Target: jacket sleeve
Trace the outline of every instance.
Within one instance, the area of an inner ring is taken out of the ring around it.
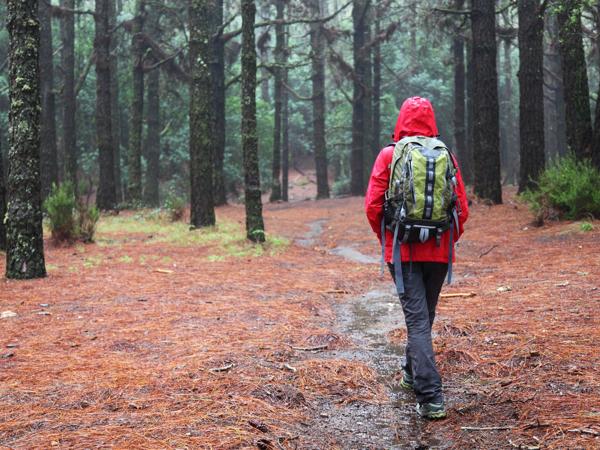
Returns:
[[[463,234],[464,230],[464,225],[468,218],[469,214],[468,199],[467,201],[466,191],[462,176],[460,169],[457,163],[457,170],[456,177],[457,183],[456,190],[458,205],[459,234],[460,235],[456,237],[456,241]]]
[[[382,150],[379,154],[374,164],[369,181],[365,199],[365,209],[368,220],[373,230],[381,242],[381,221],[383,214],[383,206],[385,198],[385,193],[388,187],[389,182],[391,158],[392,154],[389,147]]]

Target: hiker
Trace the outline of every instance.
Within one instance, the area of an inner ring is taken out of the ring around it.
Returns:
[[[382,244],[382,275],[383,261],[387,262],[403,308],[408,334],[401,384],[402,388],[414,390],[417,402],[416,409],[420,416],[429,419],[440,419],[446,417],[441,378],[436,366],[432,344],[431,331],[439,295],[446,276],[450,283],[454,258],[454,243],[459,239],[468,216],[468,207],[464,185],[456,159],[439,139],[433,107],[427,98],[414,97],[406,99],[400,110],[393,136],[394,142],[381,150],[374,164],[365,199],[365,209],[370,225]]]

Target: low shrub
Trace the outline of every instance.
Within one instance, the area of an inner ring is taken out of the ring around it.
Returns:
[[[72,184],[68,181],[59,185],[53,184],[50,194],[44,202],[43,206],[48,218],[52,239],[58,242],[72,241],[76,238],[77,230],[74,214],[76,202]]]
[[[164,203],[164,208],[167,214],[167,218],[172,222],[174,222],[182,220],[184,216],[186,207],[186,202],[183,198],[173,195],[169,195],[166,199]]]
[[[78,238],[85,243],[90,243],[94,241],[94,237],[98,221],[100,217],[100,213],[97,207],[93,206],[90,207],[82,202],[80,202],[77,209],[78,223]]]
[[[522,194],[522,198],[528,203],[535,214],[537,222],[542,222],[546,219],[564,219],[573,220],[592,217],[600,217],[600,171],[592,165],[591,161],[579,161],[572,155],[563,158],[554,163],[541,174],[535,190],[529,190]]]
[[[349,195],[351,191],[351,187],[350,178],[340,178],[333,183],[332,188],[332,194],[335,196]]]

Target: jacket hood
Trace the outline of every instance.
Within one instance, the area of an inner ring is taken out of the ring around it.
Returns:
[[[421,97],[412,97],[405,100],[401,107],[393,136],[394,143],[407,136],[418,136],[435,137],[439,135],[437,127],[433,108],[429,100]]]

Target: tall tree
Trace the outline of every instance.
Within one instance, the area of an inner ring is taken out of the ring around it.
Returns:
[[[1,145],[2,141],[2,137],[0,133],[0,250],[6,250],[6,231],[4,221],[6,210],[6,191],[4,179],[4,175],[3,154]]]
[[[382,145],[381,138],[381,92],[382,74],[381,70],[382,66],[381,43],[379,37],[381,30],[381,19],[384,12],[380,0],[378,0],[375,15],[374,28],[375,26],[375,42],[373,46],[373,65],[372,112],[372,142],[371,147],[374,152],[379,152]]]
[[[223,205],[227,203],[224,170],[224,163],[226,139],[226,116],[225,107],[226,103],[225,74],[225,42],[222,29],[224,4],[223,0],[215,0],[215,9],[213,25],[211,28],[211,43],[213,55],[211,61],[211,78],[213,89],[213,109],[214,131],[214,201],[217,206]]]
[[[310,25],[311,62],[312,70],[312,93],[313,141],[315,160],[317,183],[317,199],[329,198],[328,170],[325,131],[326,110],[325,87],[325,49],[323,22],[315,22]],[[310,4],[312,8],[313,16],[317,19],[321,19],[323,15],[321,0],[310,0]]]
[[[561,56],[567,126],[566,130],[568,147],[579,159],[591,157],[591,148],[592,130],[587,71],[583,42],[581,20],[582,0],[564,0],[557,5],[558,9],[557,17],[559,26],[559,49]]]
[[[64,166],[65,178],[71,182],[77,191],[77,185],[78,155],[76,133],[76,104],[75,81],[75,38],[74,15],[71,11],[75,9],[75,0],[61,0],[60,4],[63,11],[63,15],[60,24],[62,45],[61,62],[63,77],[63,114],[62,121],[63,137],[62,141],[63,147]]]
[[[352,18],[353,22],[353,47],[354,65],[352,111],[352,135],[351,158],[350,164],[351,168],[351,194],[356,195],[364,195],[365,179],[364,175],[365,167],[364,153],[370,143],[368,130],[370,127],[367,123],[370,118],[368,105],[370,101],[369,88],[369,75],[371,70],[370,53],[366,51],[368,39],[368,22],[369,0],[353,0]]]
[[[467,62],[466,79],[466,97],[465,101],[466,105],[466,151],[461,161],[461,165],[462,173],[465,183],[472,184],[474,179],[473,170],[473,136],[474,123],[473,110],[473,62],[472,39],[468,39],[466,42],[466,58]]]
[[[474,158],[474,190],[475,194],[494,203],[502,203],[500,168],[499,135],[499,113],[496,57],[497,53],[495,31],[495,2],[487,0],[472,0],[471,19],[473,46],[473,108]]]
[[[114,179],[115,170],[113,157],[114,157],[111,111],[111,63],[110,59],[111,39],[109,2],[113,0],[96,0],[94,19],[96,28],[95,33],[94,46],[96,73],[96,131],[99,160],[99,185],[96,200],[98,208],[102,210],[112,210],[116,204],[116,189]]]
[[[282,93],[282,120],[282,151],[281,155],[282,163],[282,200],[287,202],[289,199],[289,161],[290,157],[289,152],[289,94],[287,89],[284,89]],[[284,86],[288,84],[288,68],[283,66],[282,73],[282,78]],[[286,43],[284,47],[285,49],[286,61],[289,54],[289,49],[287,44],[288,40],[286,35]]]
[[[242,99],[242,120],[241,125],[245,191],[246,226],[247,238],[255,242],[265,242],[265,237],[261,196],[260,178],[258,160],[258,145],[256,115],[256,49],[254,28],[255,24],[256,6],[254,0],[242,0]]]
[[[155,207],[159,206],[159,174],[161,140],[161,126],[160,117],[161,113],[160,94],[160,72],[157,67],[148,73],[146,113],[147,132],[145,144],[145,156],[147,164],[146,168],[144,194],[144,201],[145,205]],[[148,23],[149,32],[152,39],[157,40],[160,36],[160,16],[156,5],[152,5],[149,10]],[[152,54],[149,59],[152,64],[158,64],[160,61]]]
[[[457,26],[452,44],[454,69],[454,148],[463,163],[467,158],[465,111],[466,104],[465,93],[465,67],[464,38],[460,30]],[[454,8],[461,11],[464,6],[464,0],[455,0]]]
[[[117,0],[110,0],[109,9],[110,29],[113,30],[111,37],[110,69],[111,73],[111,118],[112,122],[111,127],[112,131],[114,174],[114,179],[117,203],[124,201],[123,191],[121,169],[121,134],[120,105],[119,98],[120,94],[119,81],[119,68],[117,52],[118,46],[118,42],[116,30],[117,26],[117,17],[123,7],[117,9]]]
[[[56,122],[55,117],[56,113],[54,83],[53,50],[53,42],[51,12],[51,5],[45,1],[39,1],[40,36],[40,62],[41,96],[41,156],[42,198],[46,198],[50,192],[52,184],[58,182],[58,163],[56,133]]]
[[[284,0],[275,0],[276,12],[276,18],[277,22],[275,26],[276,41],[274,53],[275,60],[274,75],[274,101],[275,105],[274,112],[274,129],[273,144],[272,167],[272,177],[270,202],[281,200],[281,183],[280,179],[281,169],[281,165],[282,109],[282,96],[284,88],[283,83],[283,67],[286,63],[285,58],[285,31],[283,22],[284,18],[285,3]]]
[[[599,83],[597,99],[596,101],[595,118],[594,125],[592,146],[591,150],[592,154],[592,161],[599,170],[600,168],[600,83]],[[599,53],[600,51],[600,0],[597,3],[596,28],[596,45],[598,48]],[[600,65],[600,56],[598,62]]]
[[[519,49],[519,85],[520,99],[519,103],[520,147],[520,161],[519,192],[523,191],[534,186],[535,181],[544,168],[545,163],[544,140],[543,42],[544,19],[539,0],[519,0],[518,5],[519,27],[518,35]]]
[[[145,0],[136,0],[135,7],[135,15],[132,27],[132,40],[131,44],[132,58],[132,85],[131,116],[129,134],[130,134],[128,160],[128,188],[129,200],[134,203],[140,203],[142,199],[142,145],[143,123],[144,95],[144,52],[145,48],[143,35],[145,18]]]
[[[211,226],[215,224],[215,218],[213,194],[213,171],[212,106],[211,102],[212,90],[209,65],[211,58],[211,49],[209,44],[210,34],[210,25],[215,10],[213,0],[189,0],[189,7],[190,52],[191,76],[189,121],[190,127],[189,149],[190,155],[191,201],[191,226],[196,227]]]
[[[9,34],[9,78],[10,108],[9,119],[10,127],[9,144],[8,197],[8,209],[6,215],[7,252],[6,273],[7,278],[26,279],[45,277],[46,273],[44,256],[41,203],[40,156],[40,88],[38,59],[39,55],[40,37],[37,0],[7,0],[8,13],[7,22]]]

